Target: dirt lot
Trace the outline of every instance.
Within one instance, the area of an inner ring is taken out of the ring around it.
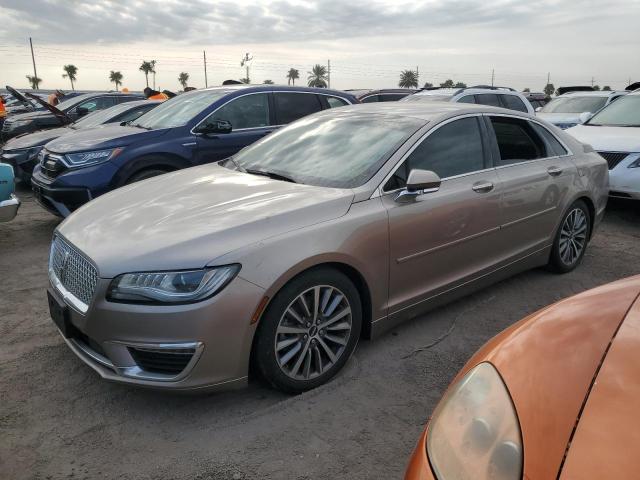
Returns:
[[[49,319],[45,294],[48,244],[58,220],[35,205],[27,189],[20,189],[24,204],[17,219],[0,227],[0,479],[110,478],[127,479],[385,479],[400,478],[416,440],[441,393],[464,362],[486,340],[516,320],[555,300],[616,279],[640,273],[640,207],[629,202],[612,202],[605,220],[593,241],[582,266],[575,272],[561,277],[541,270],[525,273],[403,325],[377,341],[361,343],[344,372],[328,385],[298,397],[288,397],[254,382],[245,391],[184,397],[144,391],[104,382],[70,352]]]

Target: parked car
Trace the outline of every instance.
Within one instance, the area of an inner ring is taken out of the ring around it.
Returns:
[[[6,86],[6,90],[10,93],[5,98],[9,97],[6,102],[6,109],[8,115],[31,112],[38,110],[45,110],[37,101],[28,98],[18,91],[9,86]]]
[[[638,360],[640,320],[640,277],[634,277],[591,290],[561,301],[522,320],[491,339],[472,357],[458,374],[439,403],[416,447],[406,473],[405,480],[488,479],[518,480],[523,479],[611,479],[636,478],[639,469],[637,405],[640,401],[640,364]]]
[[[222,162],[178,171],[125,187],[94,200],[70,216],[55,230],[49,263],[51,316],[71,349],[103,377],[118,382],[168,389],[227,388],[246,383],[250,362],[271,384],[289,393],[309,390],[329,380],[345,365],[361,336],[375,337],[401,321],[522,270],[547,265],[559,272],[572,271],[581,261],[591,235],[603,216],[608,191],[606,162],[591,149],[548,124],[524,114],[479,105],[387,102],[322,111],[293,123]]]
[[[419,90],[404,88],[399,88],[397,89],[387,89],[373,90],[369,89],[355,90],[344,90],[347,92],[352,94],[362,103],[386,102],[391,101],[397,101],[415,93]]]
[[[20,202],[14,193],[15,183],[13,169],[10,165],[0,163],[0,222],[6,222],[12,220],[16,215],[20,205]]]
[[[89,93],[72,97],[59,103],[56,107],[51,106],[44,100],[34,95],[29,97],[39,102],[46,110],[36,111],[8,116],[2,128],[0,137],[3,143],[10,139],[24,133],[30,133],[41,129],[54,128],[66,125],[92,112],[110,107],[120,103],[136,100],[141,100],[145,98],[141,94],[108,92],[110,93]]]
[[[31,175],[38,160],[38,156],[45,144],[64,135],[80,130],[99,127],[106,125],[130,122],[136,119],[159,104],[159,101],[137,100],[119,104],[103,110],[96,111],[64,127],[41,130],[32,133],[20,135],[9,140],[0,150],[0,162],[10,163],[13,167],[17,178],[30,184]]]
[[[537,111],[546,105],[551,99],[549,96],[542,92],[522,92],[522,95],[527,99],[534,109],[536,111]]]
[[[191,91],[168,100],[130,125],[105,127],[97,131],[87,130],[74,133],[47,144],[41,153],[41,164],[34,169],[32,184],[36,198],[43,207],[55,214],[64,216],[90,200],[121,186],[171,171],[200,164],[214,162],[226,158],[280,127],[308,114],[329,108],[358,102],[352,95],[332,90],[294,87],[234,85]]]
[[[568,129],[567,132],[579,140],[589,144],[607,161],[609,169],[610,185],[609,196],[640,200],[640,90],[630,94],[603,109],[584,124]]]
[[[403,102],[423,102],[442,101],[446,102],[479,104],[497,107],[534,114],[534,109],[525,97],[520,93],[511,88],[505,87],[480,86],[461,88],[447,88],[433,87],[425,88],[414,94],[406,97],[401,100]]]
[[[539,110],[537,112],[537,116],[557,126],[562,129],[566,129],[582,123],[599,110],[612,102],[629,93],[628,91],[570,91],[555,98]]]

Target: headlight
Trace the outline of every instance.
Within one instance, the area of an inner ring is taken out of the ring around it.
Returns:
[[[437,408],[431,420],[428,431],[427,451],[431,465],[438,480],[464,479],[485,480],[518,480],[522,478],[523,454],[521,435],[518,418],[509,394],[500,376],[494,367],[488,363],[481,363],[450,389]]]
[[[240,269],[240,264],[231,265],[198,270],[159,272],[129,273],[118,276],[111,283],[107,296],[109,300],[130,302],[157,303],[186,303],[199,301],[212,296],[220,291],[236,276]]]
[[[121,148],[115,148],[106,150],[76,153],[67,154],[63,157],[65,165],[71,168],[76,167],[93,165],[104,162],[116,157],[123,149]]]
[[[39,159],[39,155],[43,148],[42,144],[41,146],[32,147],[28,149],[26,157],[27,157],[27,160],[31,160],[36,158],[37,156]]]
[[[637,159],[630,164],[629,164],[627,168],[640,168],[640,155]]]

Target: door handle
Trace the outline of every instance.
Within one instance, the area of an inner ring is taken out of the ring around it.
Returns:
[[[558,176],[562,174],[563,170],[561,168],[554,166],[552,166],[547,169],[547,173],[551,176]]]
[[[479,183],[475,183],[472,187],[473,191],[480,193],[485,193],[489,192],[494,189],[494,184],[490,182],[477,182]]]

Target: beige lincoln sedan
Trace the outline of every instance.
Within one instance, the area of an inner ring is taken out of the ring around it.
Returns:
[[[608,164],[590,148],[543,121],[521,113],[485,106],[445,103],[384,103],[342,107],[314,114],[273,133],[220,164],[203,165],[132,184],[96,199],[72,214],[56,230],[51,247],[48,296],[52,318],[72,350],[104,378],[123,383],[174,390],[230,388],[245,384],[250,371],[264,376],[273,386],[288,392],[301,392],[325,383],[345,365],[360,338],[373,338],[401,321],[518,272],[545,265],[558,272],[568,272],[580,264],[592,234],[604,213],[608,190]],[[219,135],[242,135],[223,124]]]

